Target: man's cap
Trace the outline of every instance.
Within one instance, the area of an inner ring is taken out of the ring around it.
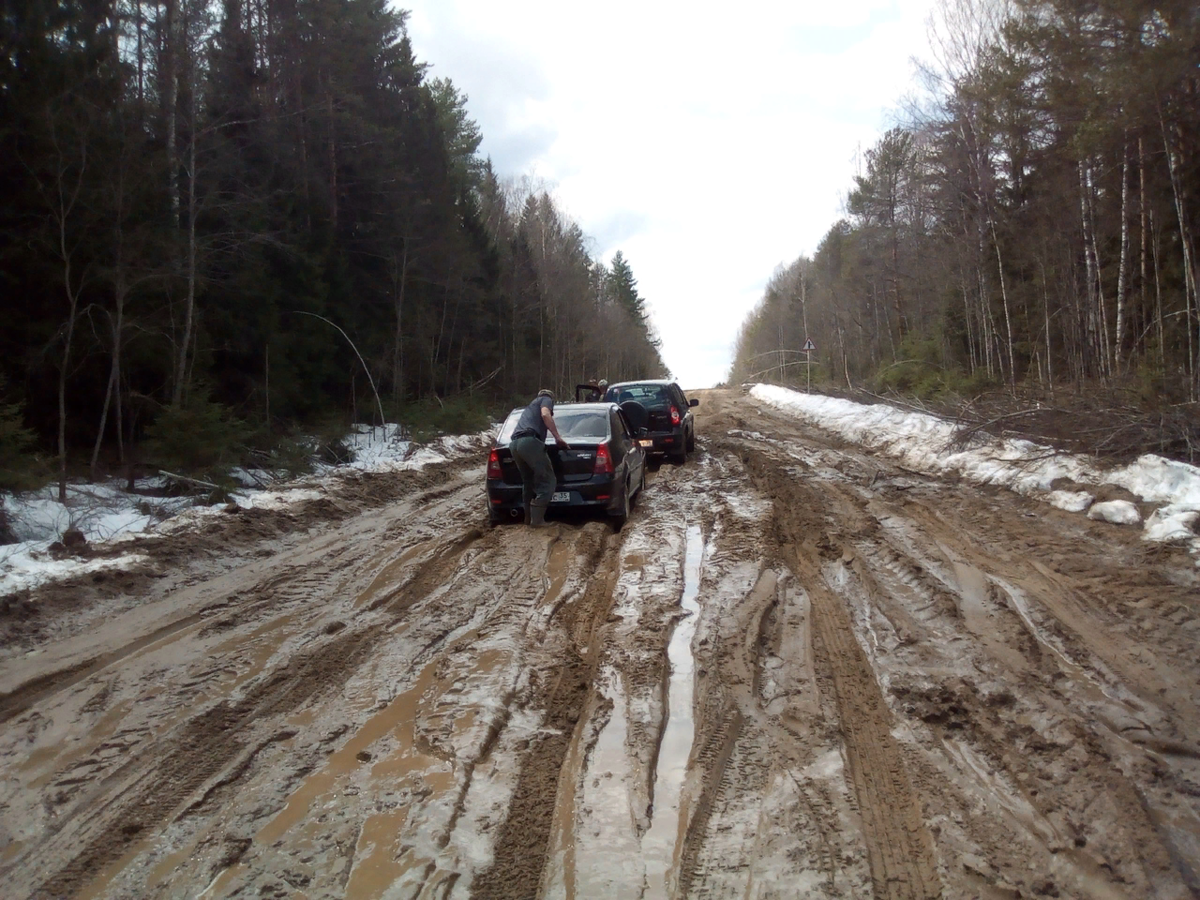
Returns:
[[[549,389],[540,389],[537,395],[539,397],[549,397],[554,400],[554,393]]]
[[[602,379],[598,381],[598,386],[603,388],[608,386],[608,384],[607,380],[603,379]]]

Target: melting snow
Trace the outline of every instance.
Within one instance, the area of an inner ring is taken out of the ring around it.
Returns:
[[[56,485],[18,496],[0,494],[0,500],[19,543],[0,547],[0,598],[44,583],[104,569],[130,568],[146,559],[136,554],[104,560],[53,559],[47,549],[71,527],[81,531],[90,543],[127,541],[138,535],[171,533],[200,526],[205,520],[222,515],[222,507],[194,506],[192,497],[164,498],[127,493],[121,480],[99,484],[68,484],[66,504],[58,502]],[[404,438],[398,425],[378,427],[358,425],[343,443],[355,453],[353,461],[343,466],[319,465],[317,473],[286,486],[269,484],[277,475],[236,470],[233,477],[244,487],[231,495],[231,501],[245,509],[274,509],[324,497],[336,475],[348,469],[365,472],[396,472],[412,470],[478,451],[481,443],[493,433],[444,437],[419,446]],[[164,486],[167,479],[158,476],[137,481],[135,491],[150,491]]]
[[[1115,500],[1093,504],[1087,513],[1088,519],[1100,520],[1115,524],[1124,524],[1133,525],[1140,524],[1142,520],[1141,514],[1133,503],[1123,500]]]
[[[1200,468],[1147,453],[1125,467],[1102,471],[1086,459],[1023,440],[976,437],[964,448],[957,445],[955,424],[927,414],[909,412],[882,404],[868,405],[761,384],[751,389],[751,395],[794,416],[899,461],[906,467],[931,474],[951,474],[979,483],[1006,486],[1018,493],[1042,499],[1068,511],[1098,510],[1092,517],[1132,525],[1142,521],[1137,507],[1125,500],[1092,505],[1089,492],[1052,491],[1052,484],[1061,477],[1082,485],[1112,485],[1124,488],[1147,503],[1162,504],[1145,522],[1143,538],[1148,541],[1186,540],[1193,555],[1200,563],[1200,540],[1191,528],[1200,516]]]

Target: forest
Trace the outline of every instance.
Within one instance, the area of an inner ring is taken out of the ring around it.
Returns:
[[[901,394],[917,402],[956,401],[960,410],[985,394],[1008,397],[1006,416],[1093,400],[1092,412],[1130,427],[1128,450],[1155,448],[1193,460],[1200,451],[1200,260],[1200,7],[1190,0],[944,0],[931,19],[932,59],[921,64],[919,89],[898,113],[899,122],[864,153],[845,200],[845,217],[831,226],[815,251],[777,269],[738,336],[732,381],[767,379],[806,387]],[[1151,418],[1161,423],[1153,436],[1146,429]],[[1097,426],[1084,415],[1071,425]],[[817,352],[801,352],[809,340]]]
[[[289,441],[356,422],[435,422],[461,427],[546,387],[567,391],[583,378],[635,378],[665,373],[658,342],[630,265],[619,252],[608,265],[596,258],[589,239],[536,182],[498,174],[479,152],[482,135],[457,87],[414,56],[403,12],[380,0],[31,0],[6,4],[0,58],[0,281],[4,307],[0,344],[0,491],[51,479],[95,478],[170,465],[198,473],[219,469],[250,453],[272,454]]]

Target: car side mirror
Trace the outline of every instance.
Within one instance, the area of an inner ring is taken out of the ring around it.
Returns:
[[[693,398],[689,400],[688,405],[690,407],[699,407],[699,399]]]

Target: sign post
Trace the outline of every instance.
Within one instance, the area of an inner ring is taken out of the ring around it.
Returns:
[[[807,388],[805,393],[811,393],[811,361],[810,352],[816,350],[816,347],[812,340],[806,338],[805,344],[802,348],[806,355]]]

